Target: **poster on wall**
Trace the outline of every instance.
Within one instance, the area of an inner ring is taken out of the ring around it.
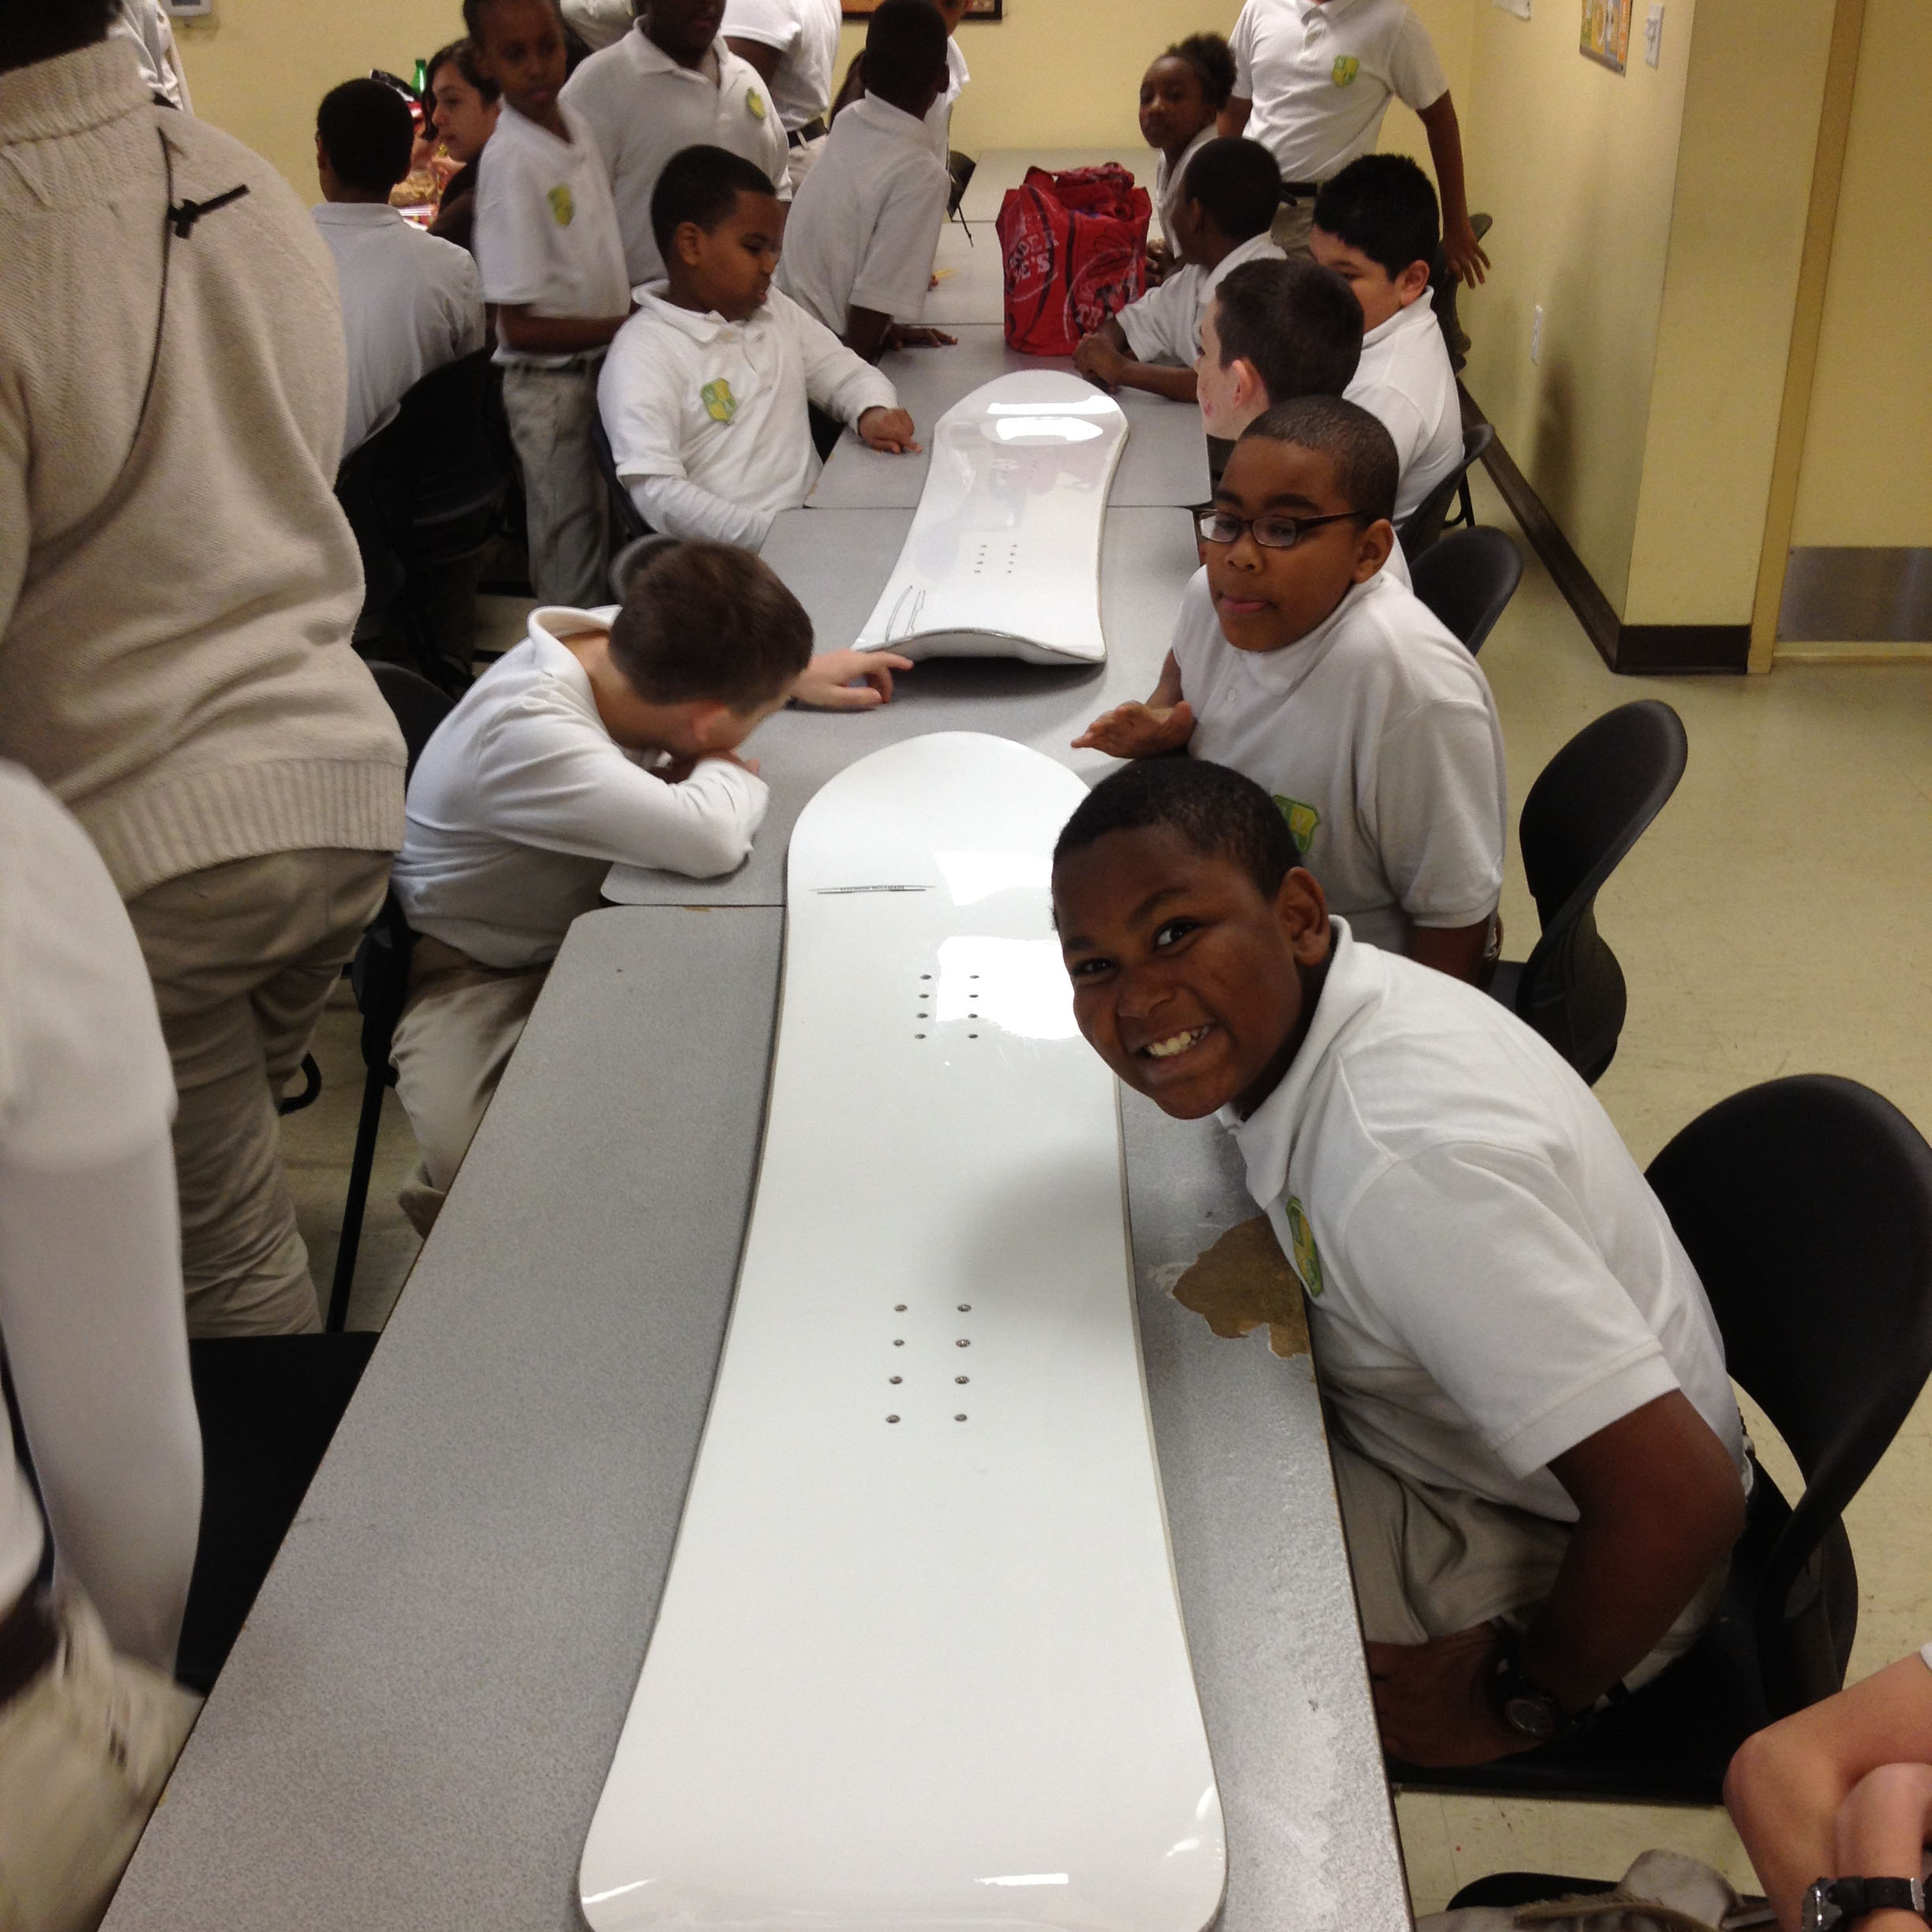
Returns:
[[[1620,73],[1625,72],[1634,0],[1582,0],[1582,25],[1580,50],[1582,54]]]
[[[1003,19],[1004,0],[969,0],[964,16],[965,20],[998,21]],[[841,0],[842,17],[848,20],[867,18],[876,9],[879,0]]]
[[[1492,0],[1492,6],[1526,21],[1531,18],[1531,0]]]

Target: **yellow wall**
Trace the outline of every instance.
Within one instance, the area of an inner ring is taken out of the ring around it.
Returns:
[[[1932,545],[1932,392],[1927,346],[1932,315],[1932,114],[1924,101],[1925,78],[1932,70],[1932,9],[1923,0],[1867,0],[1792,541],[1795,545]]]

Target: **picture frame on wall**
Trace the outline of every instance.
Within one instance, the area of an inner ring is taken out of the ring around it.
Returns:
[[[1582,21],[1580,49],[1582,54],[1619,73],[1625,73],[1634,0],[1582,0]]]
[[[1004,17],[1004,0],[970,0],[964,17],[966,21],[1001,21]],[[842,17],[848,20],[867,19],[875,9],[879,0],[841,0]]]

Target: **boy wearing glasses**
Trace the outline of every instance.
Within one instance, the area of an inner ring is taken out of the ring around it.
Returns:
[[[1474,658],[1384,567],[1392,552],[1398,460],[1391,438],[1374,417],[1341,398],[1307,395],[1271,408],[1243,433],[1199,527],[1205,564],[1185,591],[1170,654],[1149,700],[1122,706],[1097,719],[1076,744],[1130,759],[1181,751],[1237,770],[1266,788],[1285,819],[1303,860],[1357,938],[1477,983],[1490,969],[1506,832],[1506,777],[1501,731],[1491,691]]]

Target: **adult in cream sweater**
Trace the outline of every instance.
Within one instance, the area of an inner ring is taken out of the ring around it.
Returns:
[[[282,1170],[275,1098],[295,1071],[328,993],[380,902],[402,829],[403,748],[391,714],[349,642],[361,592],[358,550],[331,489],[344,422],[346,369],[331,256],[293,192],[265,162],[211,127],[153,103],[127,44],[105,38],[110,0],[42,0],[0,9],[0,755],[27,766],[92,836],[128,908],[153,982],[179,1095],[174,1130],[190,1332],[294,1332],[317,1326],[316,1300]]]

